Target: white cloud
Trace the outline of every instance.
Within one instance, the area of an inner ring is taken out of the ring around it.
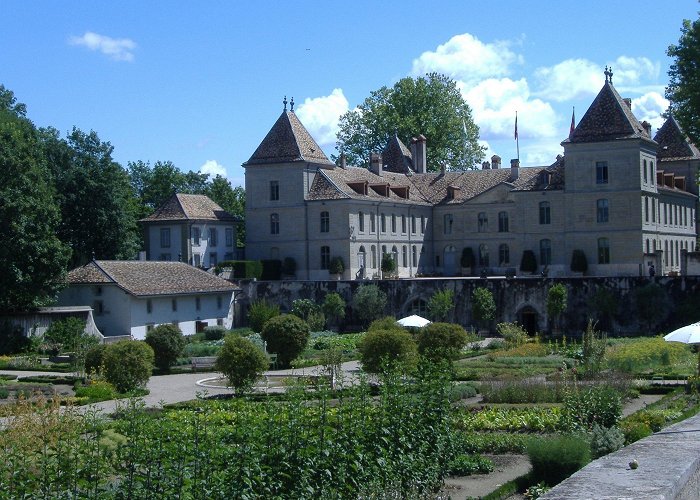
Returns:
[[[445,74],[456,80],[460,80],[468,86],[472,86],[485,78],[494,77],[501,77],[510,74],[510,65],[523,62],[522,57],[509,49],[511,42],[497,41],[493,43],[484,43],[469,33],[453,36],[447,43],[438,46],[434,51],[426,51],[413,61],[411,74],[418,76],[431,72],[437,72]]]
[[[199,172],[205,174],[209,174],[213,179],[216,175],[220,175],[223,177],[227,177],[227,171],[225,167],[214,160],[208,160],[200,167]]]
[[[297,108],[296,113],[313,138],[318,142],[321,147],[326,146],[334,147],[338,128],[338,124],[340,116],[349,110],[349,104],[347,98],[345,97],[342,89],[336,88],[327,96],[308,98]]]
[[[632,110],[636,117],[641,121],[645,120],[652,124],[652,137],[654,134],[655,130],[661,127],[665,120],[662,115],[668,108],[670,102],[657,92],[649,92],[638,98],[632,99]]]
[[[72,45],[83,46],[93,51],[98,51],[114,60],[121,61],[134,61],[134,56],[133,51],[138,45],[132,40],[127,38],[117,39],[91,32],[87,32],[79,37],[74,36],[70,37],[69,42]]]
[[[568,59],[550,67],[541,67],[536,69],[534,73],[538,88],[536,95],[546,99],[559,102],[578,99],[596,95],[602,86],[604,81],[602,71],[598,65],[585,59]]]
[[[646,79],[650,79],[654,80],[658,77],[660,70],[660,66],[658,62],[654,63],[649,59],[645,57],[638,57],[636,58],[624,56],[620,56],[610,65],[613,72],[613,80],[616,86],[623,86],[638,85]]]

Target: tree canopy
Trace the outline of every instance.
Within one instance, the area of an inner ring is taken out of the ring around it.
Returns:
[[[666,91],[666,96],[670,102],[669,110],[677,120],[685,132],[695,144],[700,144],[700,19],[694,21],[684,20],[681,30],[681,36],[677,44],[669,46],[666,54],[675,60],[669,70],[670,81]]]
[[[373,92],[357,108],[342,115],[339,123],[340,129],[337,135],[337,149],[344,153],[349,164],[368,167],[370,153],[382,151],[390,138],[395,134],[408,146],[412,137],[422,134],[427,138],[427,166],[429,171],[437,171],[445,164],[449,170],[463,170],[474,168],[484,157],[484,148],[478,144],[479,130],[472,118],[471,110],[458,89],[455,81],[444,75],[436,73],[430,73],[422,77],[407,77],[400,80],[391,88],[385,86]]]

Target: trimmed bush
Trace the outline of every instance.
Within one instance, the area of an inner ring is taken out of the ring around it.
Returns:
[[[345,269],[344,261],[341,256],[336,256],[331,259],[329,265],[329,273],[338,275],[343,273]]]
[[[262,263],[259,261],[231,261],[233,272],[233,277],[239,279],[260,279],[262,275]]]
[[[209,326],[204,328],[203,335],[204,333],[204,339],[208,341],[214,341],[219,340],[224,338],[227,332],[226,328],[222,326]]]
[[[165,371],[169,371],[170,367],[175,363],[182,352],[185,345],[185,340],[181,331],[177,326],[170,324],[162,324],[147,332],[145,342],[153,349],[155,358],[154,361],[156,367],[160,370]]]
[[[89,349],[86,353],[85,358],[85,372],[88,374],[94,373],[95,374],[100,374],[103,368],[104,356],[107,346],[106,344],[97,344]]]
[[[431,323],[419,330],[418,337],[418,349],[421,354],[432,361],[449,360],[455,357],[466,344],[469,339],[467,332],[460,325],[449,323]]]
[[[278,259],[269,259],[265,260],[260,261],[262,269],[261,272],[260,279],[265,280],[278,280],[281,278],[282,268],[282,262]]]
[[[291,362],[303,351],[307,344],[310,335],[309,328],[306,322],[296,316],[289,314],[285,314],[272,318],[266,322],[262,330],[261,335],[262,339],[267,343],[267,348],[268,352],[276,353],[278,362],[281,367],[289,367]]]
[[[384,274],[389,275],[393,275],[397,268],[396,262],[391,254],[383,254],[381,261],[381,269]]]
[[[254,332],[261,332],[265,323],[272,318],[280,315],[280,310],[279,305],[272,304],[263,299],[252,303],[248,312],[248,319],[250,327]]]
[[[618,450],[622,448],[625,444],[625,434],[620,428],[616,427],[607,428],[594,423],[591,432],[591,441],[590,443],[592,458],[596,459]]]
[[[107,381],[113,385],[120,393],[125,393],[137,388],[145,386],[149,379],[153,368],[154,358],[154,351],[147,343],[140,341],[123,340],[106,346],[104,354],[104,375]]]
[[[360,285],[355,292],[353,297],[352,306],[354,317],[365,325],[380,317],[383,313],[387,303],[387,295],[376,285],[372,284]]]
[[[406,329],[397,323],[395,318],[391,316],[385,316],[385,317],[372,321],[368,329],[369,332],[380,330],[388,330],[395,329],[400,330],[404,330]]]
[[[326,295],[322,306],[322,310],[326,318],[332,322],[335,323],[341,320],[345,317],[345,311],[346,303],[342,296],[335,292],[331,292]]]
[[[255,382],[267,368],[269,364],[266,356],[254,343],[247,339],[232,334],[227,336],[217,358],[215,366],[216,370],[222,373],[227,379],[229,383],[235,390],[235,394],[240,394],[249,390]]]
[[[589,443],[577,436],[560,436],[552,438],[534,439],[527,445],[527,451],[532,467],[532,475],[534,482],[544,481],[548,486],[554,486],[570,476],[590,462],[590,450]]]
[[[408,372],[416,365],[417,357],[417,346],[408,332],[400,328],[378,329],[369,331],[358,344],[361,362],[365,371],[373,373],[380,373],[387,369],[402,368]]]

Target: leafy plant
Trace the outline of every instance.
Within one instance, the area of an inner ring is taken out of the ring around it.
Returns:
[[[558,283],[549,288],[547,295],[547,303],[546,303],[548,315],[552,325],[555,325],[560,316],[567,308],[567,295],[568,293],[565,285],[561,283]]]
[[[375,373],[379,373],[388,369],[396,369],[400,366],[403,370],[409,370],[416,366],[417,346],[408,332],[400,328],[374,329],[368,332],[357,345],[364,371]]]
[[[434,292],[427,304],[427,307],[429,314],[431,321],[448,321],[454,308],[454,291],[446,288],[445,289]]]
[[[527,453],[532,465],[532,476],[535,481],[543,481],[548,485],[553,486],[559,483],[586,465],[590,460],[590,448],[588,442],[578,437],[570,435],[565,435],[552,438],[547,438],[532,440],[527,447]]]
[[[560,428],[562,417],[561,409],[556,407],[546,408],[539,407],[519,408],[505,408],[489,407],[475,411],[463,410],[455,417],[457,428],[467,431],[498,431],[521,432],[553,432]]]
[[[472,295],[472,315],[477,322],[487,323],[494,319],[496,311],[496,305],[492,293],[489,289],[482,287],[476,287]]]
[[[594,459],[604,456],[620,449],[625,445],[625,434],[619,427],[612,427],[608,428],[594,423],[591,430],[591,438],[590,445],[592,457]]]
[[[85,370],[87,374],[100,374],[103,368],[104,360],[104,355],[107,348],[107,344],[98,344],[93,346],[86,352],[85,359]]]
[[[294,315],[289,314],[285,314],[273,318],[266,322],[261,333],[261,337],[267,344],[268,351],[277,354],[277,360],[280,366],[285,367],[290,366],[291,361],[297,357],[305,348],[309,338],[309,326],[301,319]]]
[[[571,430],[590,430],[594,424],[609,428],[615,426],[619,420],[622,412],[621,395],[613,388],[604,385],[598,386],[581,388],[569,391],[564,400],[564,426]]]
[[[92,380],[87,384],[76,387],[75,394],[78,397],[85,398],[92,402],[106,401],[115,399],[116,395],[116,390],[113,385],[105,381]]]
[[[25,336],[21,326],[11,323],[8,319],[0,320],[0,355],[15,354],[25,351],[29,347],[31,343],[29,338]]]
[[[358,287],[354,294],[352,304],[353,316],[365,325],[380,317],[383,313],[387,303],[387,295],[377,285],[371,284],[366,284]]]
[[[487,458],[477,455],[459,454],[451,461],[448,467],[449,474],[459,476],[468,476],[474,474],[488,474],[494,470],[494,466],[493,461]]]
[[[103,359],[105,379],[110,383],[121,393],[125,393],[134,389],[145,386],[151,375],[154,362],[154,351],[149,345],[142,341],[123,340],[109,345],[105,350]]]
[[[155,358],[154,359],[155,366],[159,369],[167,372],[180,355],[185,345],[185,341],[182,332],[177,326],[169,324],[162,324],[147,332],[145,341],[153,350]]]
[[[227,332],[226,327],[214,325],[216,326],[209,326],[205,327],[203,332],[204,334],[204,339],[208,341],[213,341],[223,339]]]
[[[528,337],[527,332],[520,326],[516,323],[499,323],[497,326],[497,331],[504,339],[507,346],[511,349],[517,348],[525,343]]]
[[[345,317],[345,312],[346,302],[339,293],[331,292],[324,297],[324,302],[322,305],[322,310],[326,318],[330,320],[331,322],[336,323]]]
[[[397,268],[397,264],[392,255],[387,253],[382,255],[381,264],[381,268],[382,272],[385,276],[389,276],[394,274]]]
[[[227,336],[216,360],[215,368],[224,375],[237,394],[241,394],[249,390],[262,373],[268,368],[269,362],[264,353],[254,344],[249,340],[232,334]]]
[[[335,274],[339,275],[343,273],[345,269],[344,261],[341,256],[336,256],[331,259],[329,265],[329,274]]]
[[[251,329],[256,332],[261,332],[265,323],[272,318],[280,315],[280,310],[279,305],[269,303],[263,299],[252,303],[248,312],[248,319]]]
[[[594,322],[590,318],[585,333],[584,331],[582,342],[582,358],[583,366],[586,371],[595,373],[599,372],[604,362],[604,358],[606,349],[607,336],[596,331]]]
[[[645,372],[656,371],[663,372],[672,369],[685,371],[689,374],[693,373],[695,366],[695,360],[687,346],[681,343],[667,342],[661,337],[653,337],[649,338],[637,338],[629,341],[616,343],[607,350],[606,357],[608,366],[619,371],[637,375]]]
[[[418,351],[427,358],[433,361],[450,360],[457,355],[466,344],[469,338],[466,331],[460,325],[449,323],[431,323],[419,330],[418,337]]]

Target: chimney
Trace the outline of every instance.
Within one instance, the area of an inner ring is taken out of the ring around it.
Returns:
[[[425,136],[421,134],[416,139],[415,145],[414,164],[416,173],[425,173],[427,164],[427,140]]]
[[[482,170],[486,170],[491,168],[490,163],[488,161],[484,161],[482,164]]]
[[[511,181],[516,181],[519,177],[519,159],[512,159],[510,160],[511,166]]]
[[[410,148],[411,156],[413,160],[414,164],[414,170],[416,165],[415,161],[417,153],[416,152],[416,145],[417,139],[414,137],[412,137],[410,143]]]
[[[501,160],[500,156],[496,155],[493,155],[491,158],[492,169],[497,169],[501,167]]]
[[[381,154],[377,153],[371,153],[370,158],[370,171],[375,174],[381,176],[383,169],[382,162],[382,158]]]
[[[345,169],[347,165],[346,164],[346,158],[344,154],[345,153],[341,153],[340,158],[340,168]]]
[[[624,101],[627,105],[630,110],[631,110],[632,102],[631,98],[623,98]]]
[[[440,174],[444,176],[446,172],[446,164],[444,163],[442,164],[441,165]]]
[[[651,137],[651,131],[652,127],[650,123],[645,120],[641,124],[646,132],[650,139]]]

